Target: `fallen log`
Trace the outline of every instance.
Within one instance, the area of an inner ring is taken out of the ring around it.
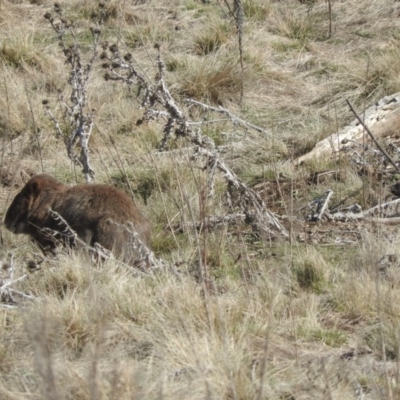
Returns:
[[[400,92],[395,94],[385,97],[380,100],[374,105],[368,108],[362,116],[364,123],[373,133],[376,138],[382,138],[397,134],[400,134]],[[368,137],[367,133],[362,125],[356,118],[351,124],[340,131],[317,143],[311,151],[301,156],[294,160],[295,166],[309,160],[322,157],[331,157],[334,159],[338,157],[341,151],[345,150],[346,147],[350,146],[356,142],[360,143]]]

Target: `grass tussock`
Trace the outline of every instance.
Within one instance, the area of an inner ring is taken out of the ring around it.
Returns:
[[[299,254],[299,261],[294,261],[294,264],[292,268],[294,276],[298,284],[301,289],[310,290],[318,293],[322,292],[326,283],[326,279],[325,275],[327,270],[325,261],[320,254],[316,251],[311,250],[304,254]]]
[[[204,101],[219,105],[223,105],[237,100],[240,94],[241,80],[241,73],[238,63],[232,63],[232,60],[219,61],[213,55],[199,62],[189,62],[185,65],[183,73],[184,79],[179,82],[179,87],[178,91],[181,96],[195,99],[200,101]]]
[[[229,42],[232,34],[232,30],[229,25],[225,24],[221,24],[214,27],[213,28],[211,23],[210,29],[206,31],[201,31],[198,35],[194,40],[194,51],[197,55],[202,56],[215,52],[223,45]]]
[[[272,8],[268,1],[254,0],[245,0],[243,4],[244,13],[246,17],[252,20],[259,21],[264,21],[270,13]]]
[[[327,20],[323,22],[323,16],[327,17],[325,13],[323,14],[311,8],[306,9],[295,4],[292,4],[292,7],[282,8],[275,10],[272,27],[271,26],[272,32],[281,36],[297,40],[302,43],[311,40],[320,40],[324,38],[324,33],[326,36]],[[326,26],[324,30],[324,22],[326,22]]]

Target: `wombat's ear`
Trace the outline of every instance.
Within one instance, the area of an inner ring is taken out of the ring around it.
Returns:
[[[40,184],[37,180],[34,180],[29,183],[28,184],[28,190],[29,194],[33,196],[33,197],[37,197],[40,193],[41,189],[41,185]]]

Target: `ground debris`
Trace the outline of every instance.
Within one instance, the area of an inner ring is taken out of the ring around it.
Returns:
[[[26,279],[29,275],[24,274],[16,278],[15,275],[15,268],[14,255],[11,255],[9,262],[2,260],[0,263],[1,268],[0,275],[0,305],[4,307],[14,307],[20,304],[21,301],[26,300],[34,300],[35,297],[27,294],[15,289],[14,286],[18,283]]]

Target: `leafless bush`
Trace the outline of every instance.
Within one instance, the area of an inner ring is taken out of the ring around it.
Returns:
[[[192,161],[203,161],[202,168],[208,172],[208,192],[211,197],[214,193],[214,184],[216,171],[220,172],[227,184],[227,197],[231,210],[234,206],[230,198],[234,195],[241,212],[245,214],[245,221],[252,226],[254,231],[270,238],[278,235],[288,237],[287,231],[281,224],[277,216],[267,210],[263,201],[257,192],[247,186],[224,162],[221,158],[212,139],[202,134],[201,128],[194,129],[192,123],[185,112],[172,96],[164,79],[165,67],[158,44],[157,71],[154,85],[143,73],[139,72],[138,67],[132,54],[128,53],[123,55],[116,44],[104,48],[101,57],[104,61],[103,66],[107,71],[105,75],[106,80],[118,81],[137,88],[137,97],[144,110],[143,118],[139,123],[155,120],[163,119],[163,137],[160,144],[160,150],[164,151],[167,142],[173,133],[177,136],[187,138],[193,149]]]
[[[65,62],[69,67],[69,77],[67,82],[71,89],[71,92],[68,100],[63,92],[59,92],[58,102],[63,112],[63,129],[51,110],[48,100],[43,100],[43,104],[48,115],[53,122],[55,126],[57,138],[62,138],[66,146],[68,155],[72,162],[82,167],[85,178],[87,182],[93,182],[95,173],[90,164],[88,143],[93,127],[93,116],[94,112],[89,108],[87,91],[88,83],[90,77],[96,60],[98,56],[99,41],[101,33],[101,27],[104,15],[103,9],[104,5],[99,5],[100,8],[95,26],[90,28],[93,41],[90,53],[89,61],[85,62],[83,56],[72,21],[65,17],[59,4],[55,2],[54,9],[54,15],[50,13],[46,13],[44,17],[47,19],[58,36],[60,46],[63,52],[65,58]],[[79,157],[75,152],[74,148],[79,141],[81,149]]]

